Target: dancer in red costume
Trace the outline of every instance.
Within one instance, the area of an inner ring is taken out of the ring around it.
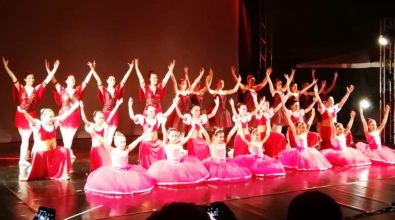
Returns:
[[[386,104],[384,111],[384,116],[381,123],[379,127],[377,127],[377,122],[373,119],[368,119],[367,123],[363,114],[363,110],[361,106],[359,110],[362,123],[367,142],[367,143],[358,142],[356,145],[356,148],[361,151],[375,164],[391,165],[395,164],[395,150],[381,144],[380,134],[384,128],[387,122],[390,110],[390,106]]]
[[[208,89],[208,92],[215,97],[219,97],[219,102],[220,104],[218,114],[215,115],[210,123],[214,128],[230,128],[232,127],[232,123],[230,113],[228,109],[226,107],[226,96],[229,95],[236,93],[240,85],[241,79],[240,75],[239,77],[238,75],[238,80],[234,88],[230,90],[223,90],[224,86],[224,81],[220,79],[217,80],[216,89],[214,90],[210,89],[211,82],[212,82],[213,75],[213,71],[214,70],[210,69],[209,74],[206,79],[206,85]],[[212,109],[215,107],[213,106],[210,108]],[[211,110],[207,111],[211,113]]]
[[[25,110],[19,107],[18,106],[18,111],[30,122],[30,126],[34,134],[34,145],[32,149],[32,163],[27,176],[21,180],[51,179],[61,180],[65,180],[69,179],[69,173],[72,169],[69,149],[57,145],[56,138],[56,129],[62,122],[65,119],[80,106],[78,101],[73,103],[70,109],[61,115],[55,117],[54,113],[51,109],[45,108],[41,110],[40,120],[33,117]]]
[[[188,106],[192,91],[202,77],[204,73],[204,69],[202,67],[199,73],[199,75],[189,87],[189,81],[187,71],[185,73],[185,78],[181,78],[179,79],[178,84],[174,75],[171,76],[173,83],[175,94],[177,94],[180,99],[180,100],[177,107],[179,111],[183,114],[187,112],[188,110]],[[173,128],[180,132],[182,134],[184,134],[186,130],[186,127],[182,120],[178,115],[177,112],[173,111],[171,115],[169,117],[167,121],[167,127]]]
[[[97,135],[98,138],[110,153],[111,162],[111,166],[103,166],[90,173],[87,179],[84,189],[85,191],[104,194],[117,195],[123,195],[141,193],[151,191],[154,187],[154,181],[146,174],[146,170],[137,165],[128,164],[128,155],[138,144],[142,140],[149,134],[145,133],[136,139],[126,147],[126,137],[120,132],[116,132],[114,139],[115,149],[110,145],[99,135],[96,132],[92,131],[91,135],[93,136]]]
[[[287,80],[287,93],[289,97],[288,99],[299,101],[299,97],[303,94],[305,93],[316,84],[318,80],[316,79],[314,79],[312,83],[303,86],[302,90],[298,90],[298,86],[296,82],[294,82],[294,78],[296,71],[296,69],[292,69],[291,74]]]
[[[100,141],[98,137],[102,138],[107,139],[109,123],[123,101],[123,98],[116,101],[116,105],[106,120],[104,120],[104,114],[100,111],[95,111],[93,114],[94,123],[90,122],[87,118],[84,109],[84,105],[82,101],[80,101],[81,117],[85,124],[85,130],[89,133],[95,132],[95,135],[92,135],[92,146],[90,152],[90,170],[91,172],[102,166],[107,166],[111,165],[111,162],[109,153]]]
[[[182,146],[189,140],[196,127],[194,123],[191,128],[186,137],[180,137],[180,133],[176,130],[172,128],[166,131],[165,124],[165,117],[162,123],[163,142],[166,159],[159,160],[153,163],[148,169],[147,174],[157,181],[157,185],[183,185],[200,183],[206,179],[209,175],[209,174],[202,162],[193,156],[186,156],[186,152]]]
[[[74,75],[70,74],[66,77],[65,84],[66,82],[66,87],[64,87],[53,77],[52,82],[54,83],[55,87],[54,95],[56,103],[61,106],[58,114],[60,115],[64,112],[71,108],[71,103],[82,100],[83,92],[92,76],[92,70],[87,75],[83,82],[75,88],[76,81]],[[72,147],[73,139],[80,124],[80,115],[79,108],[68,117],[64,120],[60,126],[62,137],[64,147],[70,149],[71,156],[72,160],[76,158],[71,148]],[[50,73],[49,65],[46,65],[47,72]]]
[[[93,74],[97,82],[98,88],[98,92],[99,100],[103,107],[102,111],[106,120],[115,106],[117,100],[123,97],[124,93],[124,86],[127,80],[130,75],[133,68],[134,64],[133,62],[129,63],[128,62],[129,68],[122,79],[120,83],[116,86],[116,78],[112,75],[108,76],[107,81],[107,87],[104,87],[100,78],[95,69],[95,63],[88,62],[88,66],[90,67]],[[108,132],[107,141],[110,145],[112,142],[112,140],[118,125],[118,112],[116,112],[112,119],[109,123],[109,127]]]
[[[149,135],[140,143],[138,160],[141,166],[147,169],[151,166],[151,164],[158,160],[164,159],[166,155],[163,148],[163,143],[158,138],[158,130],[161,125],[164,118],[167,118],[177,105],[180,98],[175,97],[172,104],[169,108],[165,113],[157,113],[157,109],[154,105],[150,105],[146,106],[144,114],[139,114],[135,115],[133,109],[133,99],[130,97],[128,105],[130,119],[136,124],[143,126],[143,132],[149,132]]]
[[[151,71],[149,73],[149,82],[150,83],[146,84],[143,76],[139,68],[139,60],[135,58],[134,62],[137,76],[140,84],[139,90],[140,100],[146,99],[146,103],[145,107],[150,105],[155,107],[157,112],[162,112],[162,108],[161,103],[165,95],[166,91],[166,85],[168,81],[173,73],[173,71],[175,64],[175,59],[168,65],[168,71],[165,76],[161,82],[158,81],[158,76],[155,72]]]
[[[354,148],[347,146],[346,139],[348,132],[351,132],[351,128],[353,124],[355,116],[355,112],[353,110],[350,114],[350,119],[345,130],[341,123],[333,124],[332,129],[332,148],[322,150],[321,152],[328,160],[332,165],[337,166],[345,166],[347,167],[352,166],[363,166],[370,165],[371,163],[368,157],[367,157],[360,151]]]
[[[202,108],[203,96],[206,91],[207,91],[207,86],[205,85],[202,89],[200,82],[197,82],[196,86],[192,89],[190,97],[191,107],[192,109],[192,106],[196,105],[200,106],[200,108]],[[188,68],[184,68],[184,72],[187,73],[188,73]],[[188,74],[185,75],[188,76]]]
[[[11,70],[8,65],[9,61],[3,57],[2,60],[7,73],[10,77],[14,84],[13,91],[13,96],[18,106],[20,106],[22,110],[24,110],[34,117],[36,117],[36,106],[42,99],[44,91],[46,86],[50,81],[54,75],[59,65],[59,60],[55,61],[53,69],[48,74],[44,81],[38,85],[34,87],[34,83],[35,79],[33,74],[29,73],[24,77],[25,85],[22,85],[18,80],[14,73]],[[20,112],[16,111],[15,116],[15,124],[21,137],[20,155],[19,164],[25,166],[29,165],[29,163],[26,159],[28,156],[29,141],[32,131],[27,120],[25,118]],[[46,66],[48,65],[46,62]]]
[[[195,155],[198,159],[202,160],[210,156],[209,147],[206,141],[203,137],[202,133],[198,124],[205,126],[210,118],[214,117],[217,112],[219,105],[219,98],[215,98],[215,107],[209,115],[205,114],[201,114],[201,109],[199,105],[194,105],[191,110],[191,114],[185,113],[187,114],[182,115],[181,111],[180,111],[177,106],[176,111],[179,118],[183,120],[184,123],[192,128],[193,124],[196,126],[194,131],[190,139],[188,140],[187,145],[188,155]]]
[[[320,135],[322,139],[321,146],[324,149],[332,147],[331,140],[332,137],[331,130],[332,125],[328,117],[333,117],[333,123],[337,123],[337,114],[341,109],[347,100],[349,96],[353,91],[355,86],[351,85],[348,88],[346,93],[339,103],[335,104],[334,105],[334,100],[332,96],[327,97],[324,101],[323,103],[318,93],[318,88],[316,85],[314,88],[315,96],[317,100],[318,104],[318,110],[321,116],[322,122],[321,120]]]

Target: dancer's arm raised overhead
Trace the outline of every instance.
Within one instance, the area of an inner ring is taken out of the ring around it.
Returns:
[[[124,86],[126,82],[126,81],[130,75],[132,70],[134,66],[134,62],[133,61],[130,63],[128,63],[129,68],[128,69],[126,73],[125,73],[123,78],[122,79],[120,83],[120,86],[121,88],[124,87]]]
[[[113,108],[108,117],[106,121],[107,124],[109,124],[116,113],[119,107],[123,102],[123,98],[121,98],[117,100],[116,103],[115,107]]]
[[[200,81],[204,74],[204,68],[201,68],[199,72],[199,73],[198,77],[193,81],[194,82],[190,85],[189,90],[191,93]],[[189,84],[189,77],[187,83]]]
[[[180,98],[177,96],[173,99],[172,105],[168,108],[168,110],[167,111],[163,113],[163,117],[166,117],[167,118],[173,111],[178,104],[178,102]]]
[[[353,92],[354,88],[353,84],[352,86],[351,84],[348,88],[347,86],[347,91],[343,98],[341,100],[338,104],[339,108],[343,108],[342,107],[345,103],[349,97],[349,95]]]
[[[209,119],[215,116],[218,110],[219,106],[219,97],[217,97],[214,99],[215,105],[213,109],[210,114],[207,115],[208,120]]]
[[[168,66],[168,71],[162,81],[162,86],[165,87],[168,81],[173,73],[174,68],[175,64],[175,60],[172,60]]]
[[[143,76],[139,68],[139,61],[136,57],[136,59],[134,59],[134,64],[137,76],[139,80],[140,87],[143,91],[144,93],[146,92],[145,89],[145,81]]]
[[[354,122],[355,116],[356,115],[355,111],[351,111],[350,114],[350,118],[349,122],[348,122],[344,132],[345,136],[346,135],[350,132]]]
[[[93,75],[96,80],[97,84],[98,87],[101,93],[103,93],[103,85],[102,81],[100,77],[96,71],[95,69],[96,65],[96,62],[94,61],[92,62],[88,62],[87,64],[91,69]]]

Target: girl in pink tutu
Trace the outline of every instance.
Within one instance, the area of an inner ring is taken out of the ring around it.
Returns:
[[[231,128],[232,126],[231,116],[229,111],[226,107],[226,96],[229,95],[233,94],[237,92],[241,81],[241,77],[239,75],[238,80],[234,88],[230,90],[223,90],[224,86],[224,81],[220,79],[217,80],[216,89],[214,90],[210,89],[211,82],[212,82],[213,75],[213,71],[214,70],[210,69],[209,74],[206,79],[206,85],[208,89],[208,92],[215,97],[219,97],[219,102],[220,104],[218,114],[215,115],[210,123],[215,128]],[[211,110],[207,111],[211,113]],[[210,108],[213,109],[213,106]]]
[[[82,100],[83,92],[90,79],[92,75],[92,71],[90,71],[83,82],[75,88],[75,83],[76,83],[74,75],[70,74],[66,77],[65,84],[66,82],[66,87],[64,87],[53,77],[52,81],[55,86],[54,96],[57,104],[61,106],[58,114],[60,115],[64,112],[71,108],[71,105],[73,102]],[[80,124],[80,115],[79,108],[68,117],[64,120],[60,126],[64,147],[70,149],[72,159],[75,159],[75,155],[71,149],[73,141],[73,139]],[[49,65],[46,65],[47,72],[50,73]]]
[[[91,69],[91,71],[97,82],[98,87],[98,91],[99,101],[103,106],[102,111],[106,120],[114,108],[116,104],[116,100],[117,100],[123,97],[125,91],[124,88],[126,81],[130,75],[134,65],[134,63],[128,63],[129,68],[122,79],[120,83],[116,86],[116,80],[113,74],[107,77],[107,87],[104,86],[100,78],[95,69],[95,63],[88,62],[88,65]],[[116,112],[109,124],[107,141],[111,145],[113,137],[118,125],[118,112]]]
[[[290,117],[291,116],[286,115],[290,127],[295,139],[297,146],[296,148],[290,148],[285,150],[280,154],[279,159],[285,167],[290,169],[303,171],[326,170],[332,167],[332,166],[329,162],[317,149],[308,147],[307,135],[315,114],[314,108],[312,114],[310,118],[307,123],[302,122],[298,122],[294,125]]]
[[[111,166],[103,166],[90,173],[84,188],[85,191],[105,194],[122,195],[141,193],[151,191],[154,187],[154,181],[146,174],[146,170],[141,167],[142,166],[128,164],[128,155],[138,144],[142,140],[149,134],[145,133],[136,139],[126,147],[126,138],[122,133],[116,132],[114,139],[115,148],[111,147],[103,138],[94,131],[91,132],[92,136],[96,136],[107,149],[110,153],[111,162]]]
[[[85,130],[90,134],[95,133],[91,136],[92,142],[92,146],[90,152],[90,172],[91,172],[102,166],[110,166],[111,162],[109,153],[97,137],[106,139],[108,134],[108,123],[116,112],[123,101],[123,98],[116,101],[116,105],[110,114],[106,121],[104,118],[104,114],[100,111],[95,111],[93,114],[94,123],[90,122],[87,118],[84,109],[84,105],[82,101],[80,101],[81,117],[85,124]]]
[[[204,69],[202,67],[199,74],[199,75],[194,81],[191,86],[190,84],[189,86],[188,72],[188,68],[186,67],[184,68],[185,74],[185,78],[180,78],[177,84],[177,81],[173,74],[171,76],[173,83],[175,93],[180,99],[177,107],[182,114],[186,113],[188,110],[188,106],[190,98],[191,92],[202,77],[204,73]],[[168,118],[166,127],[174,128],[183,134],[185,133],[186,129],[186,127],[182,120],[179,116],[176,111],[173,111],[169,117]]]
[[[239,181],[244,181],[250,179],[252,175],[251,171],[246,167],[242,167],[236,164],[233,158],[226,158],[226,144],[230,141],[231,137],[235,134],[238,129],[239,125],[236,125],[231,129],[225,141],[225,133],[223,129],[219,129],[215,130],[213,137],[212,142],[206,130],[201,125],[201,130],[206,140],[210,147],[210,157],[204,160],[203,163],[209,172],[210,176],[206,181],[230,182]]]
[[[195,126],[195,129],[190,139],[188,140],[187,145],[188,155],[192,155],[196,156],[200,161],[210,156],[210,152],[208,144],[204,138],[199,125],[200,124],[204,126],[207,125],[209,119],[213,117],[216,113],[218,109],[219,105],[219,100],[217,97],[214,101],[216,105],[212,111],[209,115],[205,114],[201,114],[200,106],[194,105],[191,109],[191,114],[186,114],[182,115],[181,111],[176,106],[176,111],[179,116],[183,121],[184,123],[190,127]]]
[[[149,73],[149,82],[150,83],[146,84],[143,76],[139,68],[139,60],[135,59],[134,61],[136,73],[139,80],[140,85],[139,90],[139,95],[141,100],[146,100],[146,104],[145,107],[152,106],[156,107],[156,112],[162,112],[162,108],[161,103],[165,95],[166,91],[166,85],[170,77],[173,73],[173,71],[175,64],[175,59],[168,65],[168,71],[165,76],[161,82],[158,80],[158,76],[155,72],[151,71]]]
[[[192,156],[186,156],[185,157],[186,153],[182,146],[186,143],[191,136],[195,129],[195,125],[193,124],[191,129],[186,137],[181,138],[179,132],[172,128],[166,131],[165,124],[165,120],[163,120],[162,125],[163,138],[164,148],[166,155],[167,159],[157,161],[150,166],[147,172],[152,178],[156,180],[157,185],[177,185],[194,184],[199,183],[203,181],[210,175],[204,166],[196,157]]]
[[[34,118],[25,110],[19,107],[18,106],[18,111],[25,116],[26,119],[30,122],[30,126],[33,131],[34,137],[34,144],[32,150],[32,159],[31,166],[29,167],[27,176],[20,179],[23,180],[50,179],[61,180],[65,180],[69,179],[69,173],[72,168],[69,149],[57,145],[56,138],[56,130],[62,122],[65,119],[74,111],[79,107],[79,102],[74,102],[70,109],[59,116],[54,117],[54,113],[51,109],[45,108],[41,110],[41,115],[40,120]]]
[[[359,110],[362,123],[364,131],[367,141],[367,143],[358,142],[356,145],[356,148],[361,151],[375,164],[385,164],[383,165],[395,164],[395,151],[386,146],[381,145],[380,133],[384,128],[386,124],[390,110],[390,106],[386,104],[384,112],[384,116],[381,123],[378,128],[375,119],[369,119],[367,123],[363,114],[363,110],[361,106]]]
[[[44,92],[46,86],[54,75],[59,65],[58,59],[54,64],[54,68],[48,74],[44,81],[38,85],[34,87],[34,74],[29,73],[24,77],[25,85],[22,85],[18,80],[15,75],[11,70],[8,65],[9,61],[3,57],[2,60],[7,73],[12,80],[14,85],[13,90],[13,97],[19,107],[29,113],[32,117],[36,117],[36,106],[42,99]],[[32,132],[28,122],[22,113],[16,110],[15,117],[15,125],[21,137],[20,154],[19,165],[26,166],[31,164],[25,159],[28,157],[29,142]],[[49,65],[46,61],[46,66]]]
[[[363,166],[371,164],[370,160],[364,154],[358,150],[347,146],[346,139],[347,134],[351,131],[351,128],[353,124],[355,116],[355,112],[353,110],[350,114],[350,119],[345,130],[341,123],[336,123],[338,124],[332,126],[332,136],[333,134],[332,143],[332,149],[325,149],[320,152],[328,159],[328,160],[332,165],[337,166]]]
[[[249,168],[253,175],[258,176],[281,176],[285,175],[285,171],[283,166],[280,161],[274,159],[268,156],[264,155],[263,145],[270,135],[270,131],[266,129],[265,136],[261,140],[261,135],[255,127],[251,132],[251,141],[247,140],[244,135],[241,135],[241,138],[248,144],[249,148],[250,155],[241,155],[234,158],[235,162],[242,167],[246,167]]]
[[[164,118],[168,117],[177,105],[180,97],[176,97],[173,99],[173,103],[165,113],[157,112],[157,108],[153,105],[147,105],[145,109],[145,114],[139,114],[135,115],[133,109],[133,99],[130,97],[128,105],[130,119],[136,124],[142,125],[144,133],[148,132],[149,134],[140,144],[138,157],[139,163],[143,168],[148,169],[154,161],[165,159],[166,157],[163,147],[162,141],[158,139],[158,130]]]

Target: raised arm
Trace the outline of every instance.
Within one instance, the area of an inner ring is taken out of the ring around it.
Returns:
[[[128,63],[129,67],[129,68],[122,79],[120,83],[120,86],[123,87],[124,87],[124,86],[126,82],[126,81],[130,75],[134,65],[134,62],[130,62],[132,63]]]
[[[208,145],[211,145],[211,139],[207,131],[204,127],[205,126],[200,126],[200,130],[202,133],[202,134],[206,141]]]
[[[178,104],[178,102],[180,98],[177,96],[173,99],[173,103],[172,104],[164,114],[163,112],[163,116],[167,118],[172,112],[174,109]]]
[[[162,81],[163,88],[164,86],[165,88],[165,86],[167,83],[170,77],[173,73],[174,68],[175,64],[175,60],[171,60],[173,61],[168,65],[168,71]]]
[[[336,83],[338,76],[338,72],[336,72],[335,71],[333,80],[331,84],[324,92],[326,94],[330,93],[333,89]]]
[[[55,117],[55,120],[58,120],[60,122],[64,121],[68,116],[78,108],[79,108],[79,103],[80,105],[79,101],[75,101],[71,106],[71,108],[66,111],[62,114]]]
[[[305,93],[306,92],[317,83],[317,82],[316,78],[314,81],[313,79],[313,82],[306,87],[301,90],[300,93],[301,94]]]
[[[11,79],[15,86],[18,90],[19,92],[19,82],[15,75],[11,70],[8,65],[9,61],[10,60],[8,60],[3,57],[2,58],[5,69],[7,73]]]
[[[312,109],[311,112],[310,118],[309,119],[306,124],[307,124],[307,131],[309,131],[312,124],[314,120],[315,114],[315,109]]]
[[[176,94],[180,93],[178,91],[178,84],[176,79],[174,75],[175,74],[171,74],[171,78],[174,92]]]
[[[230,107],[231,105],[232,114],[235,116],[239,115],[238,114],[234,105],[234,100],[231,98],[229,101]]]
[[[80,107],[81,117],[85,125],[89,124],[91,122],[87,119],[84,108],[84,104],[83,101],[80,101]]]
[[[348,134],[350,132],[354,122],[356,112],[355,114],[355,111],[351,111],[350,115],[350,119],[345,129],[345,132],[343,133]]]
[[[366,120],[364,116],[363,111],[362,105],[359,106],[359,111],[362,124],[365,135],[366,134],[368,133],[368,128]]]
[[[128,146],[127,151],[130,152],[143,140],[151,133],[149,132],[145,132],[137,138],[131,143]]]
[[[210,67],[209,72],[209,73],[207,77],[206,76],[205,84],[207,89],[210,94],[216,94],[216,91],[211,89],[210,87],[212,82],[213,76],[213,71]]]
[[[88,62],[87,64],[91,69],[93,75],[97,82],[97,85],[101,93],[103,93],[103,84],[98,74],[95,69],[96,65],[95,61],[91,62]]]
[[[84,90],[89,82],[93,74],[92,70],[91,69],[85,78],[81,85],[81,89]]]
[[[269,88],[271,95],[274,96],[275,94],[275,92],[273,84],[270,78],[270,74],[269,76],[267,72],[266,75],[266,76],[268,80]]]
[[[116,103],[115,107],[113,108],[108,117],[106,121],[107,124],[108,122],[108,125],[111,121],[113,117],[117,111],[119,107],[123,102],[123,99],[121,98],[117,100]]]
[[[54,63],[53,68],[48,74],[46,78],[44,79],[43,83],[46,85],[51,81],[55,74],[58,68],[60,63],[59,60],[56,60]],[[45,66],[46,64],[46,68],[48,64],[46,60]]]
[[[188,142],[188,140],[192,137],[193,133],[194,132],[196,128],[194,127],[196,127],[195,124],[192,124],[191,128],[188,133],[187,136],[186,136],[180,140],[179,144],[182,145],[183,145]],[[203,127],[202,125],[201,127]]]
[[[319,95],[318,88],[318,87],[316,84],[314,87],[314,93],[316,101],[317,103],[318,101],[318,107],[321,108],[325,105],[323,104],[321,99]]]
[[[210,114],[207,115],[208,120],[209,119],[215,116],[219,107],[219,97],[217,97],[214,99],[215,105],[213,109]]]
[[[305,109],[305,113],[307,113],[312,110],[317,101],[317,98],[314,97],[313,102]]]
[[[196,86],[200,81],[204,74],[204,68],[201,68],[199,74],[199,75],[193,82],[190,86],[189,89],[190,92],[192,92]]]
[[[139,68],[139,61],[136,57],[136,59],[134,59],[134,64],[137,76],[139,80],[140,87],[144,92],[145,94],[145,83],[144,78]]]
[[[270,76],[270,75],[272,72],[273,71],[271,67],[270,67],[266,69],[266,76],[262,81],[262,82],[258,84],[253,86],[253,89],[258,92],[259,91],[264,88],[264,86],[268,83],[268,79]]]
[[[133,98],[130,97],[128,103],[128,110],[130,119],[135,122],[139,119],[138,118],[134,113],[133,108]]]
[[[387,122],[389,113],[390,111],[390,106],[388,105],[386,105],[384,111],[384,116],[379,127],[378,128],[379,132],[381,132],[384,128]]]
[[[163,144],[167,144],[167,134],[166,125],[167,117],[162,117],[161,125],[163,137]]]
[[[345,103],[349,97],[349,95],[353,92],[354,88],[353,84],[352,86],[351,84],[348,88],[347,86],[347,91],[343,98],[341,100],[338,104],[339,108],[343,108],[342,107]]]
[[[189,76],[189,68],[188,67],[184,67],[184,77],[186,81],[188,87],[190,87],[191,86]]]
[[[180,119],[185,120],[185,116],[183,115],[177,105],[175,109],[177,114]]]
[[[235,123],[234,127],[230,130],[227,136],[226,140],[226,144],[230,141],[232,137],[237,131],[239,127],[239,124],[237,123]]]
[[[224,90],[224,92],[226,95],[230,95],[235,93],[237,92],[241,82],[241,78],[239,75],[238,80],[236,84],[233,89],[229,90]]]

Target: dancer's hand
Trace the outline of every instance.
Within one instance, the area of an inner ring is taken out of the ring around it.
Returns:
[[[134,102],[132,97],[130,97],[128,101],[128,106],[131,107],[133,106],[133,102]]]
[[[356,112],[355,111],[351,111],[350,116],[352,118],[354,118],[356,114]]]

